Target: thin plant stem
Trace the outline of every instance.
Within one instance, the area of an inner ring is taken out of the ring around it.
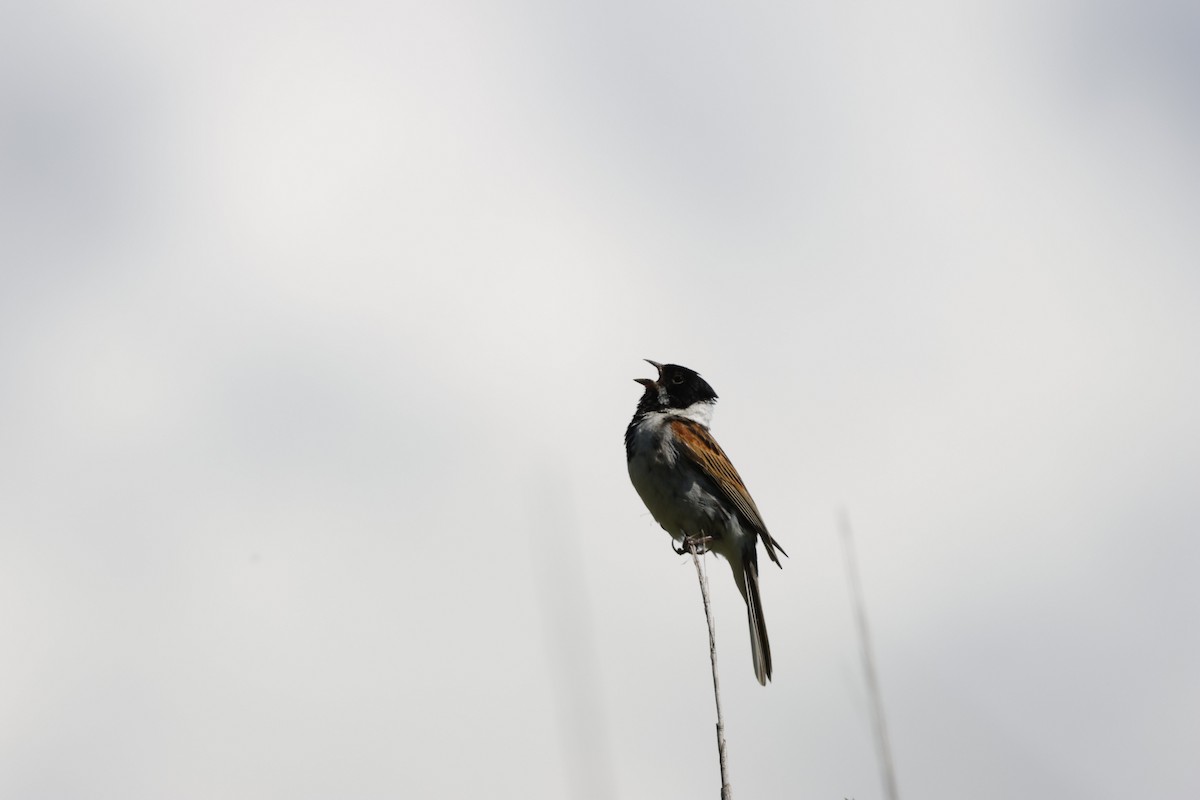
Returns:
[[[851,527],[847,513],[843,510],[838,517],[844,551],[848,579],[860,642],[860,649],[869,697],[870,712],[878,759],[879,757],[884,796],[890,800],[898,800],[898,792],[883,706],[881,689],[879,684],[856,557]]]
[[[716,729],[721,779],[721,800],[732,800],[732,790],[728,773],[726,745],[720,692],[715,639],[715,626],[711,609],[710,596],[706,572],[701,560],[695,541],[690,538],[685,541],[685,546],[690,553],[696,570],[702,595],[708,630],[715,702],[717,719]]]

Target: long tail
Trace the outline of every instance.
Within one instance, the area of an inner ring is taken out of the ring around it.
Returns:
[[[753,663],[756,677],[760,684],[765,686],[772,676],[772,661],[769,640],[760,596],[756,553],[752,547],[743,557],[744,582],[745,586],[744,596],[746,601]]]

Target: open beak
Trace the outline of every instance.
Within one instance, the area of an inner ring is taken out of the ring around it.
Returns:
[[[647,378],[638,378],[634,381],[647,387],[647,388],[656,387],[658,384],[656,380]],[[663,365],[649,359],[643,359],[656,368],[661,376]]]

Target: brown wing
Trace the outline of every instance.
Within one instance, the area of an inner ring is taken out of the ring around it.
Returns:
[[[724,452],[708,430],[700,424],[690,419],[677,418],[670,421],[672,430],[683,454],[706,475],[721,494],[732,503],[741,517],[761,538],[768,555],[775,563],[780,564],[775,549],[787,555],[768,532],[760,512],[740,476]]]

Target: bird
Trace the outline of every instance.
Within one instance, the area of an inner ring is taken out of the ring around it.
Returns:
[[[761,541],[768,557],[781,568],[779,554],[788,555],[768,531],[757,506],[736,469],[709,430],[717,396],[710,384],[692,369],[675,364],[664,364],[644,359],[658,370],[658,379],[635,378],[645,388],[624,437],[630,481],[655,520],[675,541],[715,552],[728,562],[747,609],[753,667],[758,682],[764,686],[772,679],[772,659],[759,586],[757,543]],[[687,552],[671,544],[677,553]]]

